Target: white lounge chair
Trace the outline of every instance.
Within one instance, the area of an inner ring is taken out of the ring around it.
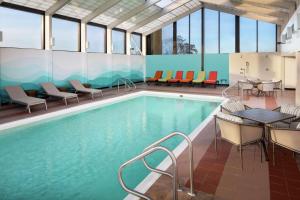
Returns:
[[[62,98],[64,100],[65,104],[66,106],[67,104],[67,99],[69,99],[76,98],[78,103],[79,103],[78,95],[73,93],[63,92],[59,91],[53,83],[49,82],[44,82],[46,83],[41,83],[42,88],[44,89],[47,95],[55,97]]]
[[[30,114],[31,112],[30,106],[38,105],[40,104],[44,104],[47,111],[47,104],[45,99],[37,98],[28,96],[20,86],[6,86],[5,89],[9,96],[11,101],[12,102],[23,105],[26,105],[26,108]]]
[[[71,80],[69,81],[72,86],[75,90],[76,93],[79,92],[91,94],[92,99],[94,99],[94,97],[95,95],[100,94],[102,97],[103,95],[102,90],[97,89],[87,88],[83,85],[82,85],[80,81],[76,80]]]

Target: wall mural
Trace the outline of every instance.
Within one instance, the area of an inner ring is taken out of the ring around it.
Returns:
[[[77,52],[55,51],[51,51],[27,49],[5,48],[0,48],[0,88],[3,95],[3,87],[10,85],[20,85],[26,90],[32,89],[39,90],[41,82],[53,81],[58,86],[69,86],[68,80],[77,79],[85,83],[90,83],[94,88],[109,87],[114,86],[119,78],[127,78],[136,81],[144,81],[145,61],[145,56],[139,56],[119,55],[113,54],[111,55],[99,53],[85,53]]]

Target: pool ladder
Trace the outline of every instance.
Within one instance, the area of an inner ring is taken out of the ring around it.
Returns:
[[[182,191],[179,184],[177,164],[177,160],[173,152],[165,147],[161,146],[160,144],[165,141],[171,138],[176,136],[180,136],[184,138],[188,143],[189,157],[189,169],[190,189],[188,195],[194,197],[195,195],[194,191],[193,172],[193,148],[192,143],[189,137],[184,134],[180,132],[174,132],[170,134],[157,141],[145,148],[143,152],[137,156],[129,160],[121,165],[118,172],[118,178],[121,185],[124,190],[130,194],[140,198],[148,200],[153,200],[149,197],[135,190],[128,188],[124,182],[122,177],[123,169],[127,166],[135,162],[135,161],[142,160],[146,168],[153,172],[170,177],[172,180],[172,186],[173,200],[178,200],[178,191]],[[168,172],[153,168],[146,162],[145,157],[157,151],[162,151],[166,152],[171,159],[173,168],[172,173],[168,173]]]
[[[120,90],[120,85],[123,83],[126,91],[126,89],[132,90],[130,89],[136,89],[136,86],[134,82],[129,79],[125,78],[120,78],[118,79],[117,90],[119,94]]]

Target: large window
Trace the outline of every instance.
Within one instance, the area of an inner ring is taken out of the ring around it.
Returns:
[[[2,31],[3,39],[0,43],[0,47],[13,47],[26,48],[30,48],[43,49],[43,27],[42,29],[43,16],[39,14],[31,13],[3,7],[0,7],[0,31]]]
[[[235,52],[235,17],[234,15],[221,12],[220,13],[220,53],[231,53]]]
[[[125,39],[126,35],[125,31],[117,30],[112,30],[112,53],[117,54],[125,54],[126,50],[125,49]]]
[[[194,54],[201,53],[201,40],[202,36],[201,27],[201,19],[202,11],[200,10],[195,12],[190,15],[190,53]]]
[[[211,9],[206,9],[204,10],[205,14],[204,20],[205,30],[205,34],[204,32],[205,38],[205,53],[217,53],[219,52],[218,33],[218,11],[210,10]]]
[[[189,37],[189,16],[187,16],[177,21],[177,29],[176,27],[177,33],[177,39],[176,37],[177,45],[177,53],[180,54],[187,54],[190,52]]]
[[[256,52],[257,48],[256,43],[257,45],[257,35],[256,31],[257,25],[256,26],[257,21],[255,20],[243,17],[240,17],[240,51],[243,52]]]
[[[52,19],[52,36],[54,39],[53,50],[78,51],[79,51],[79,23],[77,22],[62,19],[54,17]]]
[[[172,54],[173,52],[173,24],[169,24],[171,25],[166,26],[163,28],[162,29],[162,54]]]
[[[103,53],[106,52],[106,32],[105,28],[97,26],[91,25],[87,25],[87,39],[88,45],[87,52],[99,52]]]
[[[258,21],[258,51],[261,52],[275,52],[276,50],[276,25],[270,23]]]
[[[140,34],[136,34],[134,33],[132,34],[131,35],[131,54],[134,55],[141,55],[142,47],[142,36]]]

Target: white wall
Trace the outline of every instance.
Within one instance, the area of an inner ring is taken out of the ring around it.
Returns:
[[[249,78],[251,79],[274,80],[284,80],[284,59],[279,54],[273,53],[234,53],[230,54],[229,61],[229,79],[231,84],[236,82],[241,79]],[[246,62],[250,63],[247,68]],[[245,75],[243,70],[240,69],[245,69]]]
[[[297,13],[300,13],[300,5],[293,15],[290,19],[286,26],[283,29],[281,35],[286,33],[287,31],[287,27],[292,26],[294,23],[295,28],[298,29],[294,34],[293,32],[292,39],[291,39],[287,41],[286,40],[286,44],[282,44],[281,47],[281,52],[284,53],[294,53],[298,51],[300,51],[300,27],[297,26]]]
[[[297,79],[297,83],[296,92],[295,97],[296,95],[296,105],[300,106],[300,79]],[[296,56],[297,60],[297,76],[300,77],[300,52],[298,52]]]

